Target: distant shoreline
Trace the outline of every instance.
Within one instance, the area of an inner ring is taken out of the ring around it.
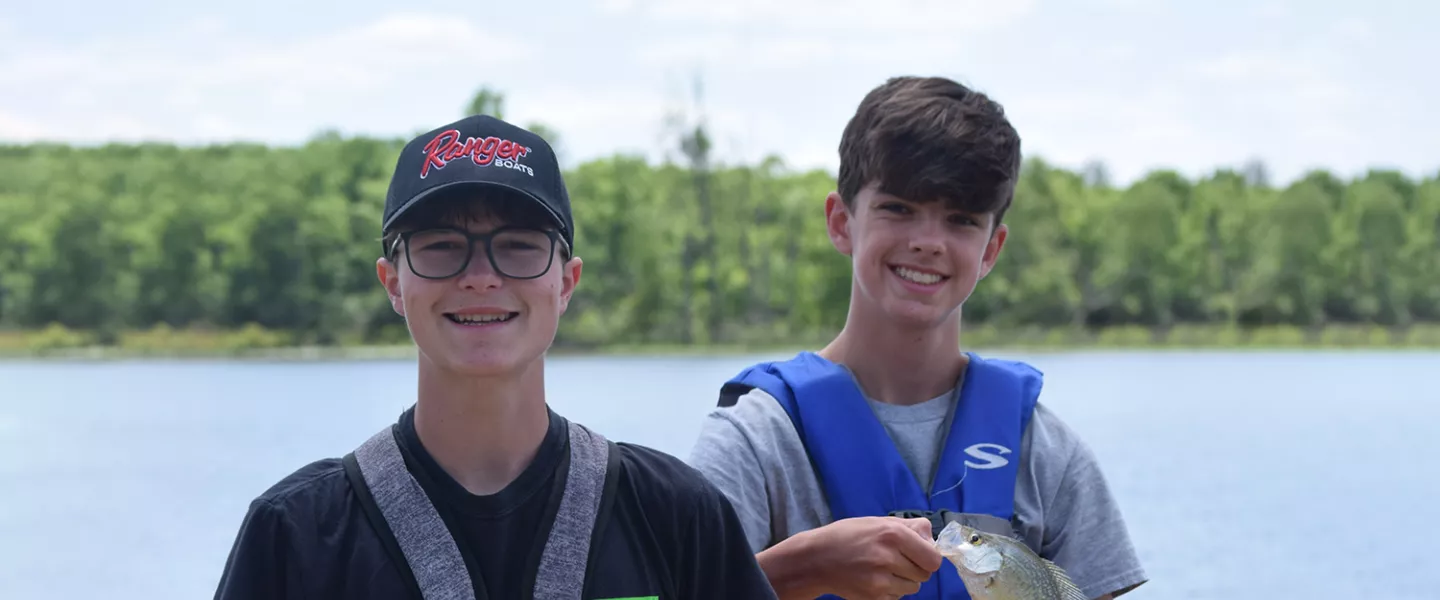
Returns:
[[[1183,325],[1164,331],[1138,327],[1118,327],[1092,331],[1071,329],[1003,328],[982,325],[966,327],[961,339],[963,346],[983,351],[1066,352],[1107,351],[1299,351],[1329,350],[1440,351],[1440,324],[1420,324],[1400,331],[1373,325],[1339,325],[1316,329],[1276,326],[1248,329],[1209,325]],[[407,340],[377,344],[298,345],[284,343],[285,335],[250,327],[234,331],[166,329],[119,334],[111,344],[95,343],[96,335],[55,327],[37,331],[0,331],[0,359],[118,360],[141,359],[376,360],[413,359],[416,353]],[[784,343],[654,344],[623,344],[584,346],[557,343],[550,356],[723,356],[790,353],[822,346],[826,338],[792,339]]]

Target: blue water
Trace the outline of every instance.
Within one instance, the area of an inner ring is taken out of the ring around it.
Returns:
[[[1152,580],[1130,599],[1438,598],[1440,586],[1434,543],[1440,536],[1440,469],[1440,353],[1128,353],[1022,355],[1048,373],[1044,400],[1085,437],[1102,461]],[[16,362],[0,362],[0,598],[196,599],[210,597],[247,503],[275,481],[318,456],[339,456],[394,419],[413,400],[413,365],[404,361],[280,362]],[[552,358],[546,377],[555,409],[616,439],[641,443],[684,456],[723,379],[762,356],[719,358]]]

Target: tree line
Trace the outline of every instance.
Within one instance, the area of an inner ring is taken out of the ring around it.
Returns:
[[[374,276],[381,209],[390,173],[404,140],[323,134],[299,146],[120,144],[93,147],[41,144],[0,146],[0,330],[37,330],[55,323],[111,340],[121,332],[161,327],[233,330],[250,325],[283,332],[295,343],[323,345],[403,341],[404,324],[391,310]],[[1283,185],[1271,185],[1260,171],[1221,170],[1194,181],[1170,171],[1155,171],[1130,185],[1114,186],[1096,169],[1066,170],[1032,158],[1026,163],[1007,222],[1013,230],[995,272],[982,282],[964,310],[966,322],[1008,327],[1093,329],[1129,325],[1160,331],[1179,325],[1322,327],[1337,324],[1363,324],[1396,329],[1440,321],[1440,180],[1377,170],[1349,181],[1320,170]],[[585,272],[557,340],[558,345],[763,343],[824,337],[843,324],[849,293],[849,260],[835,252],[824,231],[823,198],[836,185],[830,172],[788,170],[778,157],[747,165],[713,165],[703,127],[694,127],[682,139],[683,158],[657,163],[626,154],[591,160],[567,171]]]

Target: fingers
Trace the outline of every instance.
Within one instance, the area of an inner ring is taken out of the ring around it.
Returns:
[[[886,591],[894,596],[886,596],[892,597],[898,600],[904,596],[916,593],[920,590],[923,580],[918,582],[900,577],[892,576]]]
[[[879,586],[889,586],[888,577],[892,576],[913,583],[917,586],[926,581],[940,568],[942,559],[931,538],[915,530],[923,522],[925,530],[929,532],[929,521],[924,519],[896,519],[885,524],[874,532],[878,535],[868,542],[876,550],[884,552],[880,562],[887,573],[873,584]]]
[[[928,580],[933,573],[924,569],[911,560],[901,555],[890,567],[891,575],[899,579],[913,583],[917,586]]]
[[[845,596],[851,598],[858,597],[870,600],[899,600],[904,597],[918,592],[921,587],[921,583],[890,575],[885,575],[880,579],[872,580],[862,589],[855,590]]]
[[[846,520],[844,525],[832,524],[838,528],[827,533],[836,537],[832,550],[841,546],[852,547],[851,558],[860,559],[857,566],[864,566],[858,572],[853,570],[840,577],[859,576],[861,582],[857,588],[845,587],[865,598],[887,597],[891,594],[902,596],[915,593],[942,566],[943,558],[934,544],[930,521],[924,518],[902,519],[889,517],[873,518]],[[861,553],[869,556],[860,560]]]
[[[907,535],[897,536],[896,547],[899,552],[912,563],[915,568],[924,571],[918,581],[923,581],[942,566],[943,558],[934,544],[930,533],[931,529],[928,521],[924,519],[910,519],[909,521],[919,521],[925,524],[925,533],[912,536]]]
[[[902,523],[920,535],[929,540],[934,540],[933,525],[929,520],[924,518],[910,518],[902,520]]]

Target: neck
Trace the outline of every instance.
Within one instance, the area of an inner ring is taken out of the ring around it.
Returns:
[[[868,396],[878,401],[898,405],[911,405],[935,398],[953,388],[968,362],[959,345],[960,314],[958,310],[939,327],[907,328],[858,315],[854,302],[845,326],[835,340],[818,353],[821,357],[845,366],[853,372],[860,386]]]
[[[518,375],[494,378],[477,378],[444,370],[421,356],[420,362],[418,397],[414,418],[417,435],[425,448],[448,474],[471,493],[479,495],[495,494],[516,479],[532,461],[548,430],[548,414],[544,396],[543,366],[539,360]]]

